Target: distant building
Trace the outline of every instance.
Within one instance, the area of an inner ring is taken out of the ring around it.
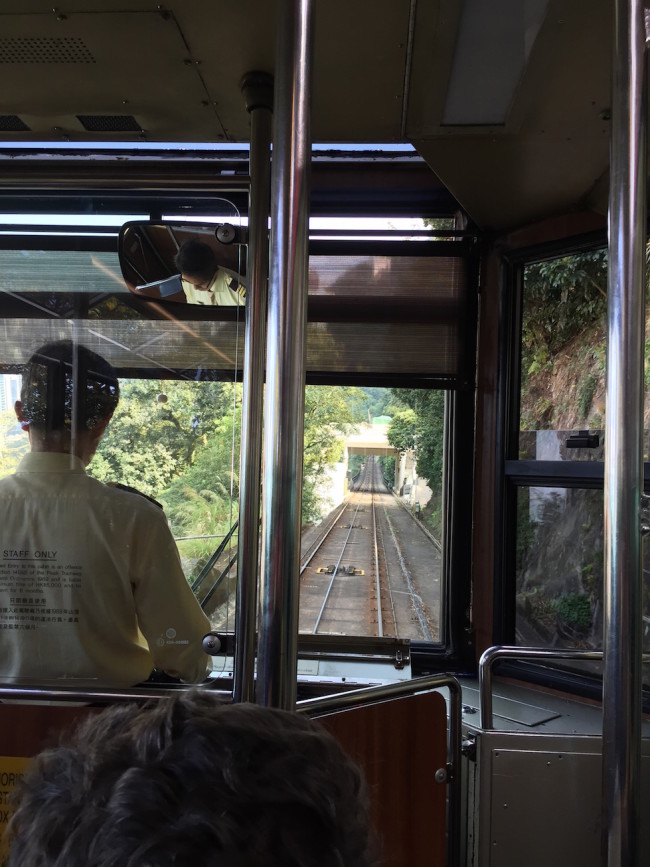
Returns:
[[[21,377],[19,374],[5,374],[0,376],[0,411],[12,410],[16,401],[20,399]]]

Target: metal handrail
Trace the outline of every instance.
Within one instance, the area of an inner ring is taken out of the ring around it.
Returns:
[[[461,787],[460,770],[462,735],[462,691],[459,681],[449,673],[416,678],[398,683],[352,690],[325,697],[302,700],[296,703],[296,710],[311,715],[323,715],[331,712],[348,710],[353,708],[443,688],[449,689],[449,731],[447,777],[449,785],[448,796],[448,813],[447,832],[448,856],[447,861],[448,867],[460,867],[460,839]]]
[[[189,689],[189,684],[181,684],[148,688],[144,687],[138,687],[121,689],[97,687],[89,688],[72,687],[14,686],[0,684],[0,700],[25,701],[52,701],[94,703],[111,703],[117,701],[141,701],[145,699],[162,699],[174,695],[180,690]],[[211,691],[218,692],[213,685],[213,681],[208,680],[200,684],[193,685],[192,688],[207,689]],[[225,697],[231,698],[231,691],[223,691]]]
[[[530,647],[506,646],[493,646],[485,651],[480,658],[478,671],[479,691],[480,727],[484,730],[493,729],[492,680],[492,669],[495,662],[505,659],[512,659],[520,661],[531,659],[544,661],[561,659],[603,661],[603,651],[592,650],[554,649]],[[643,654],[643,662],[650,662],[650,654]]]
[[[197,577],[191,585],[191,588],[193,592],[199,588],[203,581],[212,570],[218,559],[225,549],[227,545],[238,526],[238,520],[236,520],[217,548],[206,563]]]

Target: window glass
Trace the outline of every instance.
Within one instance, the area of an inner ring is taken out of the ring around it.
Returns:
[[[194,318],[184,305],[182,318],[176,319],[173,308],[150,307],[125,290],[115,253],[83,251],[2,250],[0,256],[11,279],[0,296],[2,349],[0,364],[0,472],[3,477],[14,472],[30,443],[12,408],[20,393],[22,367],[36,348],[53,341],[70,340],[104,357],[117,370],[121,396],[86,472],[100,482],[127,486],[161,505],[179,551],[183,574],[216,629],[234,630],[242,391],[240,382],[244,349],[243,316],[221,320],[203,315]],[[443,643],[445,506],[443,470],[447,392],[435,389],[308,385],[305,398],[300,629],[309,634],[395,637]],[[346,373],[363,377],[356,368],[345,368]]]
[[[546,460],[602,460],[602,433],[605,415],[605,399],[607,280],[606,250],[602,249],[530,264],[524,268],[522,327],[519,455],[521,459]],[[579,437],[579,431],[588,431],[592,438]]]
[[[443,459],[445,392],[399,389],[319,387],[307,386],[306,395],[300,611],[301,633],[386,636],[439,642],[443,640],[441,611],[443,603]]]
[[[517,644],[532,646],[602,647],[603,527],[603,491],[568,488],[532,487],[517,489],[516,616]]]
[[[516,641],[517,645],[556,648],[602,649],[603,621],[603,491],[542,486],[517,488],[516,611]],[[643,652],[650,653],[650,552],[645,544],[643,576]],[[650,672],[646,666],[645,682],[650,684]]]
[[[164,509],[179,550],[185,575],[215,628],[233,629],[236,568],[239,457],[241,418],[241,385],[237,383],[186,380],[128,379],[122,381],[120,403],[89,469],[90,473],[103,482],[119,481],[156,500]]]
[[[602,249],[528,264],[524,270],[522,317],[519,460],[540,461],[540,472],[553,473],[555,484],[561,483],[562,473],[556,467],[544,469],[542,462],[604,461],[606,354],[607,274],[606,249]],[[515,641],[522,646],[601,649],[603,624],[603,492],[598,490],[546,485],[517,488]],[[650,554],[644,545],[643,652],[650,652]],[[645,353],[646,413],[649,409],[650,357]],[[648,461],[650,438],[645,424],[644,459]],[[600,665],[586,663],[582,669],[601,671]],[[650,670],[645,666],[644,682],[650,685]]]

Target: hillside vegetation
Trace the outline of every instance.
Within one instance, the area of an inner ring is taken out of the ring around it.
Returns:
[[[530,265],[526,268],[523,297],[520,426],[519,457],[570,460],[603,460],[605,414],[607,282],[606,250],[601,250]],[[517,489],[517,540],[516,544],[517,636],[521,643],[600,647],[602,631],[603,577],[603,491],[576,488],[522,487]],[[600,432],[600,443],[596,449],[567,449],[568,433],[583,429]],[[649,320],[646,315],[645,428],[650,428]],[[564,431],[556,439],[539,431]],[[647,599],[643,613],[650,613]]]

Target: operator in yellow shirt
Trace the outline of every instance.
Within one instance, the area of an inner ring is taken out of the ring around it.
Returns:
[[[206,243],[197,239],[190,239],[182,244],[174,260],[182,279],[182,286],[187,303],[204,305],[225,306],[244,306],[246,290],[241,277],[219,266],[213,249]]]
[[[31,451],[21,461],[15,474],[0,481],[0,682],[16,684],[127,687],[146,680],[155,668],[192,683],[205,679],[210,665],[201,640],[211,627],[187,583],[175,544],[162,509],[141,495],[102,484],[85,472],[119,401],[119,385],[113,369],[103,358],[82,346],[62,341],[45,345],[30,358],[23,375],[21,401],[15,402],[18,419],[29,432]]]

